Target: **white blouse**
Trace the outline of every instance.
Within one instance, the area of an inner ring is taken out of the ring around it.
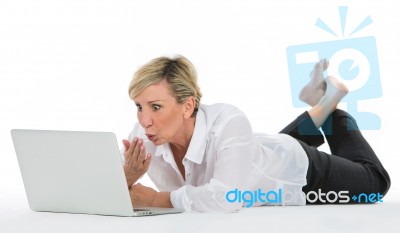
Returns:
[[[174,208],[181,208],[187,211],[210,212],[234,212],[244,207],[267,205],[306,205],[305,196],[301,189],[306,183],[306,175],[308,167],[308,158],[300,144],[293,138],[284,134],[267,135],[263,134],[254,134],[247,118],[242,112],[235,107],[227,104],[215,104],[213,105],[201,105],[196,116],[195,127],[187,153],[182,161],[185,169],[185,180],[182,176],[177,166],[168,143],[158,146],[153,145],[146,137],[144,129],[137,123],[129,136],[129,140],[136,136],[144,140],[147,153],[151,153],[153,158],[147,174],[159,190],[171,192],[170,198]]]

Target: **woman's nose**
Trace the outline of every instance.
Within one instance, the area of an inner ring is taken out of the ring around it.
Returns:
[[[148,127],[152,126],[152,120],[150,114],[142,112],[140,115],[140,122],[142,126],[142,127],[146,128],[150,128]]]

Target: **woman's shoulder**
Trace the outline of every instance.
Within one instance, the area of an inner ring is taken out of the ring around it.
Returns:
[[[240,109],[233,105],[225,103],[214,103],[216,104],[208,105],[204,104],[200,104],[200,109],[207,115],[224,115],[241,114],[245,115],[244,114]]]
[[[246,116],[240,109],[233,105],[224,103],[217,103],[215,104],[209,105],[201,104],[200,107],[200,112],[204,113],[205,118],[207,123],[207,125],[211,126],[212,125],[217,126],[215,125],[223,126],[230,122],[234,119],[238,119],[239,118],[243,120],[245,119],[248,120]]]

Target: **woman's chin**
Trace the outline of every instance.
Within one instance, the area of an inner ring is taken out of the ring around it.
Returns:
[[[152,141],[150,141],[154,144],[152,145],[159,146],[165,143],[166,142],[164,142],[161,140],[156,139],[156,140]]]

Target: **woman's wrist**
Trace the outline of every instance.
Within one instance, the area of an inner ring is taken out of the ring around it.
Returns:
[[[133,174],[130,172],[126,172],[125,168],[124,171],[125,169],[125,175],[127,183],[128,188],[130,189],[141,177],[140,175]]]
[[[128,189],[132,189],[130,188],[138,181],[140,177],[132,176],[126,176],[127,183],[128,187]]]
[[[157,192],[157,194],[154,199],[153,202],[153,206],[156,207],[169,208],[173,208],[172,202],[170,200],[170,192]]]

